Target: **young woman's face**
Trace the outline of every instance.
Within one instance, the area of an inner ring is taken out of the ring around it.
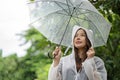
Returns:
[[[86,45],[86,35],[83,29],[81,29],[77,31],[74,38],[73,42],[75,47],[78,48],[84,48]]]

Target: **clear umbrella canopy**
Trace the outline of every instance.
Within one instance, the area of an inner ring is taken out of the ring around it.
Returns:
[[[110,30],[111,26],[110,23],[105,20],[105,19],[97,10],[88,0],[40,0],[38,1],[33,3],[29,3],[30,13],[31,19],[31,23],[30,25],[34,27],[38,30],[49,40],[54,43],[61,45],[67,46],[71,46],[72,36],[72,29],[74,25],[78,25],[92,30],[93,31],[94,39],[94,47],[96,47],[101,46],[106,44]]]

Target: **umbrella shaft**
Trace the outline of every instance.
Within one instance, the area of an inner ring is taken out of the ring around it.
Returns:
[[[58,45],[58,47],[61,45],[62,41],[64,38],[66,32],[71,19],[75,9],[75,8],[74,6],[72,14],[70,16],[69,20],[67,24],[64,32],[60,42]]]

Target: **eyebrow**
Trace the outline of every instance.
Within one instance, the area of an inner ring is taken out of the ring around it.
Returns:
[[[82,35],[87,35],[84,33],[80,33],[81,36]],[[79,35],[77,32],[75,35],[75,36]]]
[[[81,32],[80,34],[85,34],[85,32]],[[78,34],[78,33],[79,32],[75,33]]]

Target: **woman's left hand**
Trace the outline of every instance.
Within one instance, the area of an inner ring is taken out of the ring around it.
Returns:
[[[93,49],[92,47],[88,49],[90,50],[87,51],[87,57],[88,59],[94,57],[95,53],[94,47]]]

